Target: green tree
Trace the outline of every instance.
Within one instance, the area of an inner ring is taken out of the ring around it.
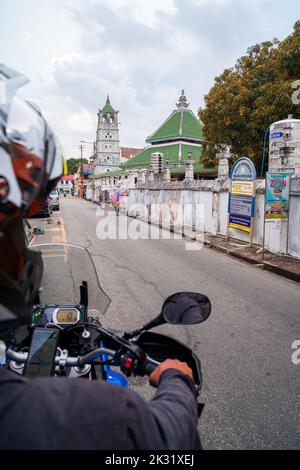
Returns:
[[[67,159],[67,163],[68,175],[71,175],[77,172],[78,167],[80,163],[89,163],[89,161],[85,158],[79,159],[81,158],[69,158],[71,159]]]
[[[293,104],[292,99],[293,90],[292,85],[295,80],[300,78],[300,20],[295,24],[293,33],[281,42],[276,39],[257,44],[249,48],[246,55],[238,59],[234,68],[225,70],[221,75],[215,78],[215,82],[213,86],[205,97],[205,107],[199,110],[199,117],[203,124],[204,137],[207,143],[203,150],[203,163],[212,166],[216,164],[215,153],[224,146],[230,146],[234,157],[245,155],[249,156],[255,163],[259,171],[262,155],[262,144],[265,131],[271,123],[286,118],[290,114],[300,119],[300,106]]]

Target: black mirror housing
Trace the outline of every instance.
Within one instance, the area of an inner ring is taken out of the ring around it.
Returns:
[[[209,298],[203,294],[192,292],[179,292],[168,297],[164,303],[162,309],[162,315],[165,321],[166,322],[172,324],[183,324],[185,325],[201,323],[207,319],[211,311],[211,304]]]

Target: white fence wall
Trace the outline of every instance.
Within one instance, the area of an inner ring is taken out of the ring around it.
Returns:
[[[170,213],[177,216],[177,221],[181,220],[178,215],[184,206],[182,217],[185,226],[192,229],[194,225],[197,230],[204,228],[205,233],[225,235],[227,234],[228,182],[224,185],[219,182],[206,181],[206,182],[194,182],[189,189],[180,184],[153,184],[130,190],[129,195],[126,199],[126,205],[129,215],[136,215],[146,220],[150,219],[154,223],[170,224]],[[290,206],[289,230],[287,222],[275,220],[266,223],[265,236],[265,247],[275,253],[288,253],[300,259],[300,179],[293,179]],[[264,209],[264,181],[258,180],[257,187],[253,236],[253,244],[262,245],[263,241]],[[240,240],[249,241],[249,233],[230,228],[229,233],[230,237]],[[289,231],[289,247],[287,252],[287,235]]]

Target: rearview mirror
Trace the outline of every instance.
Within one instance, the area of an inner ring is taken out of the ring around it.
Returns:
[[[203,294],[191,292],[179,292],[168,297],[163,305],[161,314],[166,322],[172,324],[184,324],[182,325],[197,324],[206,320],[210,314],[211,310],[211,304],[209,298]]]
[[[197,324],[205,321],[211,313],[211,304],[209,298],[203,294],[192,292],[179,292],[168,297],[165,301],[162,307],[161,313],[141,328],[128,333],[128,337],[136,336],[143,331],[146,331],[158,326],[166,323],[180,325],[178,324],[186,325]]]

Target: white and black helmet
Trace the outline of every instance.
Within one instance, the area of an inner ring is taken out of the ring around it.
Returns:
[[[55,136],[37,106],[21,98],[16,91],[29,81],[26,77],[11,69],[0,64],[0,242],[2,261],[0,272],[0,330],[4,329],[13,322],[22,323],[29,323],[32,305],[37,297],[43,271],[42,257],[39,252],[28,249],[26,245],[23,228],[23,219],[32,216],[43,204],[51,190],[56,184],[63,171],[62,158]],[[10,261],[11,253],[6,250],[7,243],[11,245],[17,260],[17,271],[13,275],[4,268]]]
[[[4,231],[11,221],[19,218],[30,217],[36,212],[60,177],[62,173],[62,157],[54,134],[36,105],[23,99],[17,94],[17,90],[29,81],[25,76],[5,66],[0,64],[0,231]]]

